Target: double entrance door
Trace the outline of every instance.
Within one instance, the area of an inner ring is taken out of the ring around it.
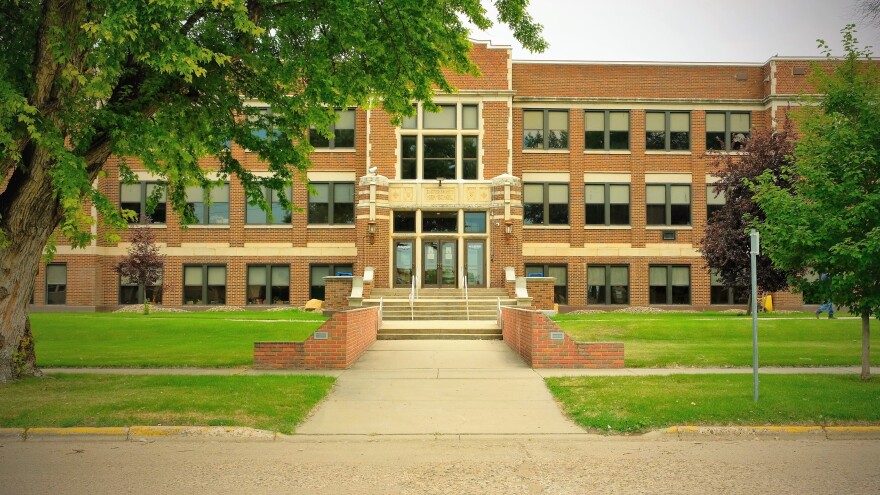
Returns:
[[[410,286],[413,273],[419,274],[419,285],[423,288],[460,288],[461,282],[458,275],[460,267],[465,268],[468,276],[468,285],[472,287],[485,287],[485,241],[464,239],[464,259],[460,261],[459,250],[460,239],[423,239],[419,242],[421,251],[419,259],[412,255],[416,252],[416,240],[402,240],[394,242],[394,285],[399,287]]]

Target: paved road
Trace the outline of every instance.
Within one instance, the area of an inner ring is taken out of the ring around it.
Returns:
[[[59,493],[71,494],[164,493],[210,494],[223,493],[382,494],[577,494],[581,493],[784,494],[875,494],[880,492],[880,442],[860,440],[727,440],[679,441],[618,437],[442,437],[438,439],[313,437],[298,436],[283,442],[224,442],[200,440],[160,440],[153,443],[62,441],[0,443],[0,492],[19,495]]]
[[[502,341],[428,341],[408,340],[404,341],[378,341],[349,369],[339,375],[333,392],[296,431],[301,434],[512,434],[583,433],[581,429],[563,416],[540,376],[531,369]]]

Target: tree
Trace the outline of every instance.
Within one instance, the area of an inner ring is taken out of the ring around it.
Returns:
[[[155,242],[155,235],[152,229],[146,226],[140,226],[133,229],[130,248],[126,257],[118,263],[116,270],[121,276],[138,285],[144,292],[144,301],[143,314],[149,314],[149,307],[150,301],[146,293],[146,287],[154,286],[161,277],[165,259],[164,255],[160,254],[159,249]]]
[[[854,34],[854,26],[849,25],[842,32],[846,56],[841,60],[832,60],[827,45],[820,41],[820,46],[829,58],[830,70],[822,70],[817,64],[811,76],[820,96],[808,105],[801,107],[800,138],[796,145],[795,162],[783,168],[783,176],[792,183],[790,190],[775,184],[771,173],[763,174],[756,187],[756,201],[766,213],[765,222],[756,222],[764,245],[774,263],[782,269],[793,270],[811,269],[816,273],[828,275],[827,280],[810,282],[802,278],[795,280],[799,286],[818,285],[826,297],[860,315],[862,320],[862,380],[870,379],[870,316],[880,317],[880,75],[869,51],[860,48]]]
[[[728,154],[720,155],[715,163],[715,175],[720,178],[714,185],[714,194],[724,194],[726,201],[723,207],[708,217],[705,236],[699,249],[709,268],[716,271],[725,286],[736,288],[749,287],[751,283],[750,240],[748,233],[752,221],[764,221],[765,213],[754,200],[750,184],[765,172],[769,172],[776,185],[783,189],[788,189],[788,182],[779,176],[783,168],[792,162],[794,137],[790,122],[786,119],[780,131],[763,130],[753,133],[744,146],[747,154],[740,156]],[[778,291],[788,288],[786,271],[778,269],[765,252],[757,257],[757,285],[763,291]]]
[[[118,210],[92,185],[111,155],[138,158],[148,170],[165,180],[169,205],[191,222],[194,218],[184,210],[186,185],[212,186],[200,164],[200,158],[215,155],[219,177],[238,176],[249,201],[268,209],[260,187],[282,188],[306,169],[311,148],[303,137],[311,126],[328,136],[335,117],[332,109],[352,106],[383,107],[398,124],[401,115],[413,115],[412,101],[430,102],[435,91],[452,92],[444,70],[478,74],[469,58],[468,23],[485,30],[492,24],[478,0],[415,2],[403,0],[329,0],[296,2],[280,0],[170,0],[159,1],[11,0],[0,5],[0,137],[0,305],[0,383],[12,380],[15,374],[33,372],[33,367],[13,372],[12,361],[26,335],[27,307],[41,255],[56,226],[74,247],[87,246],[92,239],[87,203],[94,206],[105,224],[119,230],[126,226]],[[540,28],[525,11],[529,0],[494,0],[499,21],[510,26],[515,37],[528,49],[543,50]],[[258,154],[267,163],[273,177],[256,177],[233,158],[227,145],[231,140]],[[273,108],[264,114],[244,103],[255,99]],[[274,129],[267,140],[257,135],[260,129]],[[126,180],[135,180],[123,163],[121,172]],[[287,210],[291,207],[286,197],[280,201]]]

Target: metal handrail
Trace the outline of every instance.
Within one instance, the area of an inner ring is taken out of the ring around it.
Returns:
[[[465,298],[466,306],[466,317],[468,321],[469,319],[469,304],[468,289],[468,285],[467,274],[463,274],[462,277],[463,286]]]
[[[381,322],[382,318],[384,301],[384,297],[380,297],[379,312],[379,319]]]
[[[414,320],[414,312],[413,308],[415,297],[416,279],[418,278],[415,276],[411,276],[411,290],[409,298],[409,303],[411,311],[411,320]]]
[[[499,296],[497,299],[497,319],[500,320],[501,320],[501,299]]]

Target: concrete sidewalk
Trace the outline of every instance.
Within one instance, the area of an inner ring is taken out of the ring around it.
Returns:
[[[356,434],[558,434],[584,433],[581,429],[563,416],[541,378],[501,341],[462,341],[425,340],[421,341],[379,341],[370,348],[353,367],[340,375],[333,392],[296,431],[303,435]]]

